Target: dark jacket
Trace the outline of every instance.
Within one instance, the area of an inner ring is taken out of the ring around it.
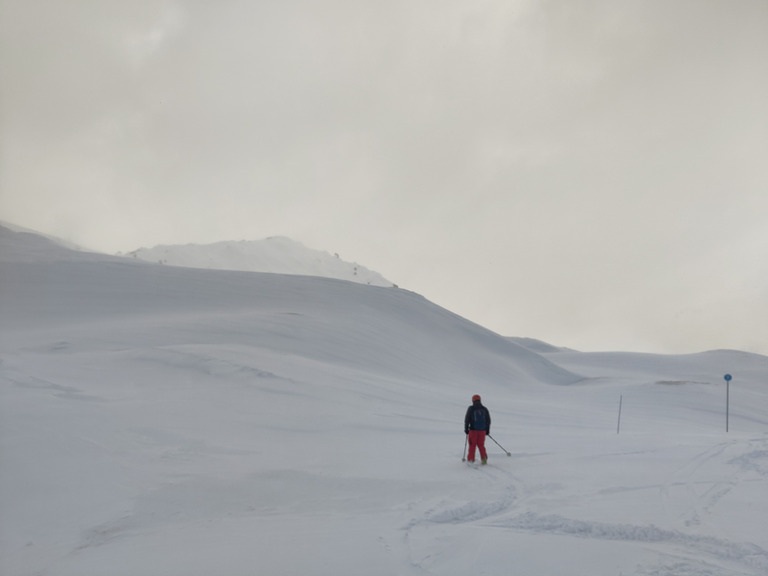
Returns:
[[[468,407],[465,417],[464,426],[465,433],[468,433],[469,430],[484,429],[488,435],[490,433],[491,417],[487,408],[483,406],[480,400],[476,400],[472,405]],[[485,427],[476,428],[475,410],[479,410],[483,412],[485,423]]]

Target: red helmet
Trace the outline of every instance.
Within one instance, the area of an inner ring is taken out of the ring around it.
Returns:
[[[474,396],[473,394],[472,400],[473,402],[478,401],[482,400],[481,399],[480,395],[476,394]]]

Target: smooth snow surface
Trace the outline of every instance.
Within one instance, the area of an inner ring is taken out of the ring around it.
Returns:
[[[344,261],[338,256],[322,251],[310,249],[300,243],[285,237],[270,237],[259,241],[220,242],[206,245],[191,244],[183,245],[163,245],[152,248],[141,248],[130,253],[129,256],[146,261],[176,266],[222,270],[250,271],[314,276],[341,279],[369,285],[392,287],[392,283],[379,274],[357,264]]]
[[[570,352],[534,342],[527,349],[406,291],[313,277],[180,268],[70,251],[34,235],[0,228],[0,573],[11,576],[407,575],[629,576],[766,576],[768,567],[768,357],[734,351],[716,351],[684,356]],[[489,440],[490,466],[463,464],[462,417],[473,393],[481,394],[493,417],[492,435],[512,456]],[[731,373],[729,432],[725,431],[726,372]],[[621,430],[617,435],[619,398],[622,402]]]

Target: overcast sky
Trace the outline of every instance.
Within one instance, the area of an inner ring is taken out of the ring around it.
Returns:
[[[676,353],[726,347],[768,354],[768,0],[471,0],[224,0],[212,1],[0,0],[0,76],[2,115],[0,129],[0,219],[111,253],[164,243],[203,243],[284,235],[376,270],[392,281],[503,335],[533,337],[581,350],[629,350]]]

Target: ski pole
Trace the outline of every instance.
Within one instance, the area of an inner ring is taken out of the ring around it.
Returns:
[[[468,435],[465,435],[465,442],[464,451],[462,457],[462,462],[465,462],[466,460],[465,456],[466,452],[467,445],[468,439]]]
[[[507,456],[511,456],[511,453],[509,452],[500,445],[489,433],[488,436],[494,442],[505,452]]]

